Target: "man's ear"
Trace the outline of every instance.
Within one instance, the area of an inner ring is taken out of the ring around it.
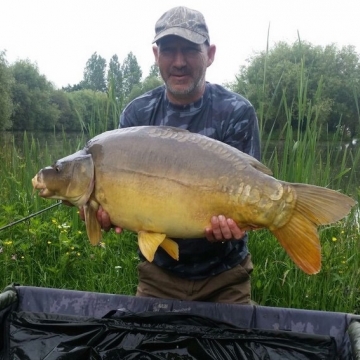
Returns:
[[[212,64],[215,58],[216,48],[216,46],[214,45],[210,45],[207,50],[208,51],[208,55],[207,66],[208,67]]]
[[[155,59],[155,61],[158,65],[158,59],[159,49],[157,45],[153,45],[153,47],[152,48]]]

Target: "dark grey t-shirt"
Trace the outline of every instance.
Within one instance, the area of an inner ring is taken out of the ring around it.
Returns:
[[[207,83],[204,96],[194,103],[187,105],[175,105],[169,102],[166,96],[166,86],[159,87],[137,98],[127,105],[120,117],[120,128],[147,125],[159,126],[160,125],[178,127],[216,139],[232,146],[260,160],[260,147],[258,123],[255,111],[249,101],[238,94],[229,91],[218,85]],[[161,267],[174,273],[178,276],[190,279],[201,279],[209,276],[216,275],[241,263],[248,253],[247,242],[247,236],[240,240],[210,243],[206,238],[200,239],[174,239],[179,245],[179,261],[172,259],[160,246],[155,255],[154,263]]]

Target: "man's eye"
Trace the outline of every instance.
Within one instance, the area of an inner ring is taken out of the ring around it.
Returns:
[[[171,48],[163,48],[162,47],[161,52],[165,53],[169,53],[173,51],[172,50]]]
[[[199,51],[198,48],[186,48],[185,52],[186,51],[188,53],[193,53],[194,54],[198,52]]]

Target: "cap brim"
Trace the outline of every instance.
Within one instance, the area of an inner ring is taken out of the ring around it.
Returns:
[[[158,42],[161,39],[167,36],[173,35],[174,36],[178,36],[196,44],[202,44],[209,39],[206,38],[206,37],[200,34],[187,29],[176,27],[168,29],[167,29],[163,31],[156,35],[152,43]]]

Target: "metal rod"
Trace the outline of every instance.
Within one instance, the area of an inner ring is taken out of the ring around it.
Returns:
[[[60,201],[48,207],[37,212],[27,216],[21,219],[4,226],[0,228],[0,231],[17,224],[31,218],[36,216],[61,204],[62,202]]]

